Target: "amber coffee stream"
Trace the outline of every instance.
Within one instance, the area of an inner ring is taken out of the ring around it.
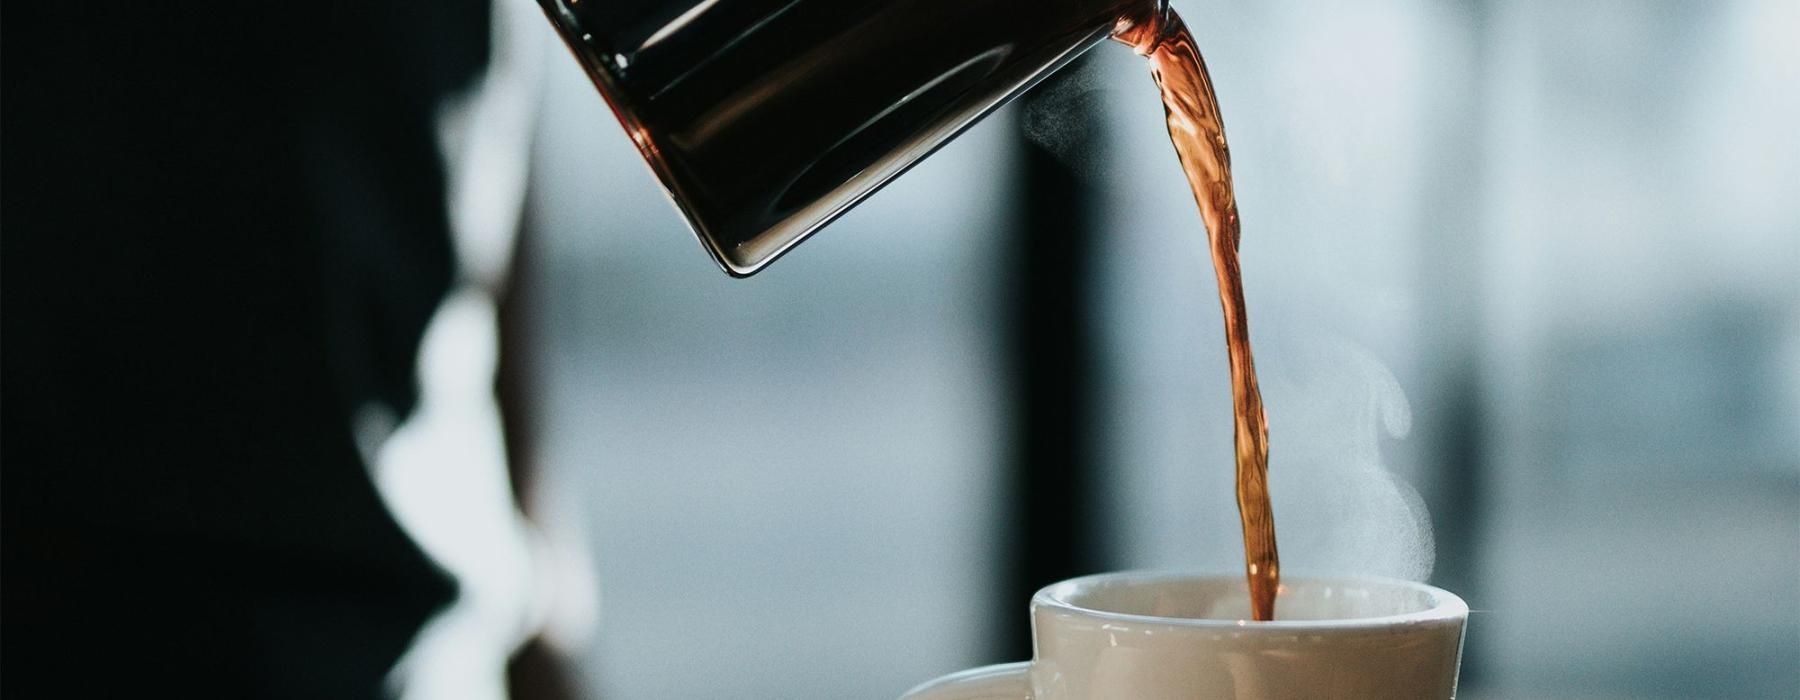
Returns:
[[[1164,18],[1121,31],[1117,38],[1148,58],[1165,107],[1169,134],[1196,200],[1207,232],[1222,308],[1233,395],[1235,420],[1236,490],[1245,547],[1245,560],[1253,620],[1272,620],[1280,575],[1273,518],[1267,487],[1268,442],[1266,420],[1251,351],[1239,259],[1240,224],[1232,184],[1229,152],[1213,86],[1196,44],[1180,18],[1171,13]]]

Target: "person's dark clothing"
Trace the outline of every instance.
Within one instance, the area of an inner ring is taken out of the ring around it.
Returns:
[[[17,2],[4,5],[0,228],[3,514],[3,694],[8,697],[258,697],[345,698],[382,696],[384,677],[426,618],[454,598],[454,585],[404,534],[384,508],[353,438],[353,417],[370,405],[404,417],[416,399],[414,360],[423,329],[452,282],[455,270],[433,119],[441,99],[469,85],[489,52],[485,2],[406,3],[359,0],[321,3],[139,3]]]

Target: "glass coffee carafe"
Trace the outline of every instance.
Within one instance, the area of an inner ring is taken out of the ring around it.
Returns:
[[[1166,9],[1166,0],[539,0],[547,15],[605,98],[703,244],[723,268],[735,277],[753,274],[984,116],[1093,45]]]

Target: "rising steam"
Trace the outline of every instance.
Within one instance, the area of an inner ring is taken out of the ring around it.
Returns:
[[[1109,151],[1104,126],[1105,114],[1121,97],[1112,80],[1107,80],[1093,62],[1081,62],[1066,69],[1036,88],[1024,103],[1021,116],[1022,132],[1028,140],[1054,157],[1078,177],[1089,180],[1104,179],[1117,166]],[[1145,88],[1135,83],[1130,87]]]
[[[1271,434],[1270,476],[1282,561],[1289,572],[1322,575],[1370,575],[1423,581],[1431,574],[1435,553],[1430,520],[1417,492],[1383,465],[1381,450],[1383,440],[1405,438],[1411,427],[1411,412],[1397,380],[1374,356],[1345,340],[1313,335],[1276,351],[1281,360],[1264,368]]]

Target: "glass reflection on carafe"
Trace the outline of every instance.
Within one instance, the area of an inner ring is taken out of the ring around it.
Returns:
[[[988,113],[1119,28],[1162,10],[1165,0],[539,0],[541,4],[711,254],[733,276],[754,273]]]

